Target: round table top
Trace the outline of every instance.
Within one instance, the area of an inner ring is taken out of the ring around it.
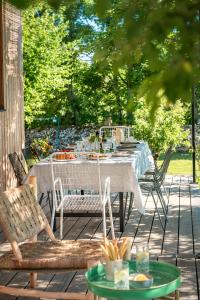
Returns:
[[[114,282],[106,280],[105,274],[105,270],[104,265],[100,264],[90,269],[86,273],[86,279],[88,284],[88,288],[96,295],[106,298],[127,299],[125,300],[134,299],[150,299],[165,296],[173,292],[178,289],[181,283],[180,278],[180,270],[176,266],[160,261],[150,261],[150,273],[153,277],[153,285],[148,288],[134,288],[131,283],[129,289],[120,289],[116,288]],[[129,275],[136,273],[135,261],[129,261]]]

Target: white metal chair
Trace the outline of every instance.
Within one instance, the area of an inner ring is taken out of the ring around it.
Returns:
[[[161,225],[164,231],[165,227],[165,224],[167,219],[168,207],[163,196],[161,188],[162,187],[168,199],[169,196],[165,188],[164,184],[165,176],[167,172],[170,161],[172,154],[172,146],[170,146],[166,152],[164,160],[160,168],[155,168],[154,170],[150,170],[146,172],[144,176],[139,179],[139,182],[141,189],[148,191],[152,196]],[[164,225],[163,223],[158,209],[156,200],[154,196],[154,192],[156,192],[162,208],[165,219]]]
[[[118,143],[123,142],[130,137],[130,132],[131,128],[127,126],[102,126],[99,130],[99,136],[102,137],[104,136],[108,138],[115,138],[116,142]]]
[[[84,216],[88,216],[88,211],[98,211],[102,212],[103,222],[103,233],[106,237],[106,205],[108,205],[112,237],[113,239],[115,238],[114,233],[112,213],[110,197],[110,177],[102,178],[100,173],[99,154],[91,152],[73,152],[69,153],[63,152],[58,152],[51,155],[51,171],[52,179],[53,201],[53,206],[51,224],[52,229],[53,227],[55,215],[59,212],[60,216],[60,238],[62,238],[63,232],[63,216],[66,211],[72,214],[79,212],[85,212]]]

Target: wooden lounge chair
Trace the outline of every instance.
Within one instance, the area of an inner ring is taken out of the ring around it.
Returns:
[[[14,173],[17,180],[17,186],[18,186],[22,185],[24,180],[25,176],[27,176],[27,172],[24,165],[23,165],[22,161],[19,156],[16,152],[13,152],[8,155],[10,162],[13,168]],[[40,193],[42,194],[38,195],[39,199],[39,204],[41,204],[43,199],[44,199],[44,193]],[[47,192],[47,198],[49,198],[49,192]],[[27,165],[27,169],[28,171],[28,167]]]
[[[0,286],[0,293],[9,294],[19,296],[37,297],[59,299],[89,299],[90,295],[84,295],[76,293],[52,292],[40,291],[35,289],[36,285],[37,273],[47,271],[51,272],[73,270],[86,269],[88,265],[99,261],[101,257],[100,241],[88,240],[81,240],[73,241],[65,240],[61,241],[56,239],[42,210],[36,199],[31,185],[25,185],[0,193],[0,223],[3,229],[6,239],[10,242],[12,250],[0,258],[0,270],[14,270],[28,272],[30,273],[30,287],[33,289],[23,289],[4,286]],[[37,241],[37,235],[43,230],[45,230],[51,241]]]

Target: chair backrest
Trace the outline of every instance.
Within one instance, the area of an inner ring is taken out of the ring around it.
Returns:
[[[0,222],[2,226],[5,235],[9,242],[15,242],[19,243],[24,241],[33,237],[47,227],[48,223],[46,217],[43,212],[35,197],[30,185],[26,185],[15,188],[0,193]]]
[[[20,161],[19,155],[15,152],[8,155],[8,156],[14,172],[17,180],[17,184],[20,185],[22,185],[24,177],[28,174],[27,173],[23,165],[21,159]]]
[[[29,170],[31,168],[33,164],[37,163],[39,160],[39,156],[38,158],[37,153],[33,152],[35,151],[31,149],[32,148],[27,147],[23,149],[22,148],[22,152],[25,160]]]
[[[102,137],[104,136],[108,138],[115,138],[117,142],[122,142],[126,139],[130,137],[130,127],[126,126],[102,126],[99,130],[99,136]]]
[[[51,168],[52,182],[54,198],[54,204],[56,208],[59,204],[59,196],[57,192],[58,190],[65,194],[81,194],[84,189],[84,195],[89,194],[100,194],[102,197],[102,187],[101,183],[103,180],[100,173],[99,156],[102,154],[91,152],[58,152],[51,155]],[[58,179],[62,182],[62,187],[60,188],[61,184]]]
[[[158,170],[156,174],[157,179],[160,183],[161,184],[162,184],[165,178],[165,176],[167,172],[169,165],[171,157],[173,152],[172,150],[172,146],[170,146],[167,150],[165,154],[165,156],[163,162],[161,166]]]

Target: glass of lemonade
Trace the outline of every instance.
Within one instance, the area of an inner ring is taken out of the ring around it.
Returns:
[[[147,274],[149,273],[149,251],[148,244],[143,242],[144,243],[140,243],[136,244],[136,270],[138,273],[142,273]]]
[[[122,264],[114,268],[114,283],[116,288],[121,289],[129,289],[129,263],[125,261],[122,261]]]

